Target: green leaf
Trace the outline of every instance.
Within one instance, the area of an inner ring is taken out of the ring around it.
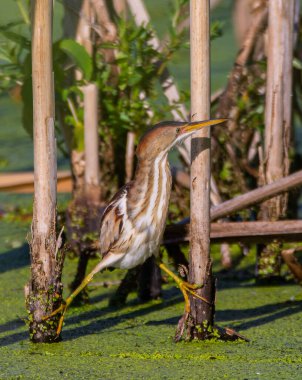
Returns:
[[[73,145],[76,150],[80,152],[83,151],[84,151],[84,127],[83,123],[80,122],[75,124],[73,138]]]
[[[131,121],[129,117],[125,112],[121,112],[120,115],[119,114],[121,120],[128,123]]]
[[[220,178],[223,180],[230,180],[232,175],[232,166],[230,162],[229,161],[225,161],[223,165],[223,167],[220,173]]]
[[[133,86],[139,83],[142,79],[142,75],[137,71],[137,72],[132,73],[131,77],[129,79],[129,83],[128,81],[129,86]]]
[[[13,63],[11,58],[9,54],[8,54],[6,50],[0,47],[0,60],[5,61],[11,63]]]
[[[211,23],[210,32],[210,37],[211,41],[221,36],[222,36],[222,31],[224,24],[223,22],[219,21],[216,20]]]
[[[91,79],[93,68],[92,60],[90,56],[87,52],[84,47],[75,41],[70,39],[66,39],[61,41],[60,40],[59,46],[62,51],[66,53],[69,57],[82,72],[85,80],[89,81]]]
[[[294,59],[293,57],[293,67],[299,70],[302,70],[302,63],[299,59],[295,57]]]
[[[23,48],[29,50],[31,47],[30,40],[23,36],[23,35],[7,30],[7,25],[0,27],[0,34],[4,36],[7,39],[17,44]]]
[[[117,44],[115,43],[108,42],[104,42],[99,45],[101,47],[99,48],[108,49],[115,49],[117,48]]]

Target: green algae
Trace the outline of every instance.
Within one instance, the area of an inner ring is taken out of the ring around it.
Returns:
[[[172,284],[165,285],[163,301],[149,302],[141,305],[137,303],[135,294],[131,294],[126,306],[121,309],[108,308],[108,300],[116,288],[89,287],[91,304],[70,309],[67,314],[63,334],[63,341],[55,344],[33,344],[29,342],[27,327],[22,319],[26,317],[23,292],[23,287],[29,276],[29,260],[26,246],[22,245],[18,248],[12,248],[9,243],[9,239],[23,240],[29,225],[0,221],[0,283],[1,297],[0,332],[0,379],[47,379],[51,378],[86,379],[221,379],[299,379],[302,367],[301,345],[302,335],[299,329],[302,319],[301,291],[299,285],[287,284],[272,286],[256,286],[251,279],[246,281],[220,279],[218,285],[216,321],[221,327],[229,326],[251,339],[250,343],[228,343],[216,341],[202,342],[194,341],[175,344],[173,338],[176,324],[183,311],[183,302],[178,290]],[[70,284],[76,265],[76,260],[68,259],[64,271],[63,284]],[[105,272],[96,276],[96,281],[121,278],[123,271]],[[240,266],[250,265],[250,258]],[[90,267],[96,263],[91,261]]]
[[[182,297],[171,283],[164,287],[164,300],[140,305],[136,303],[136,296],[132,294],[126,307],[119,309],[108,309],[108,301],[115,288],[90,287],[91,304],[70,309],[67,313],[62,342],[55,344],[30,344],[27,328],[23,320],[26,316],[23,288],[29,277],[29,258],[25,238],[29,230],[28,224],[0,222],[0,379],[165,379],[301,379],[301,357],[302,335],[300,328],[302,320],[301,288],[293,284],[276,286],[256,287],[252,280],[242,280],[238,272],[226,279],[219,277],[216,320],[220,326],[229,326],[251,339],[250,343],[229,343],[215,341],[205,342],[182,342],[175,345],[173,338],[176,324],[183,311]],[[1,129],[2,142],[10,140],[10,144],[2,144],[1,155],[8,157],[9,165],[5,170],[32,170],[32,143],[20,126],[20,104],[7,113],[15,115],[15,120],[1,119],[6,128]],[[236,51],[236,46],[228,33],[224,33],[223,40],[214,40],[212,52],[213,88],[220,88],[226,81],[226,67],[231,68]],[[187,53],[180,52],[178,61],[172,69],[183,89],[187,87],[189,79],[187,67],[188,59]],[[1,206],[8,203],[22,207],[31,207],[32,195],[25,196],[0,194]],[[77,264],[76,260],[68,259],[64,268],[65,296],[68,292],[67,286],[72,280]],[[245,273],[253,273],[254,255],[253,252],[237,267]],[[226,17],[226,12],[231,13],[230,1],[225,0],[220,8],[221,18],[226,20],[228,26],[231,31],[231,19]],[[120,278],[124,272],[115,271],[96,276],[95,282]],[[157,1],[152,11],[157,13],[158,26],[164,26],[162,19],[164,2]],[[6,22],[9,15],[15,13],[3,2],[1,17]],[[220,270],[219,261],[217,255],[213,265],[216,272]],[[5,97],[1,101],[2,111],[9,107]],[[148,0],[146,4],[151,6],[156,0]],[[239,252],[235,252],[234,257],[239,257]]]

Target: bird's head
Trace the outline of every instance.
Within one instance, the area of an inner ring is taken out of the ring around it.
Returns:
[[[180,143],[196,131],[202,128],[222,123],[228,119],[214,119],[212,120],[189,122],[177,122],[173,121],[167,122],[162,122],[149,129],[142,137],[137,148],[136,152],[138,159],[144,159],[153,160],[161,154],[167,154],[171,148]]]

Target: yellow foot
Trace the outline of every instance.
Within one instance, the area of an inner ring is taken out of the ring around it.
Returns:
[[[185,303],[185,309],[186,313],[190,313],[190,302],[189,298],[188,293],[197,298],[205,302],[211,306],[211,302],[210,302],[205,298],[199,295],[195,290],[199,289],[203,287],[203,285],[195,284],[191,284],[183,280],[177,276],[168,268],[162,263],[160,263],[159,267],[163,270],[170,276],[172,277],[180,289],[184,297]]]
[[[60,337],[59,336],[62,330],[63,325],[64,317],[68,304],[64,301],[62,301],[62,303],[59,308],[58,308],[55,310],[49,315],[42,318],[42,320],[47,320],[60,313],[61,315],[59,320],[57,329],[56,333],[56,337]]]
[[[208,304],[212,304],[207,299],[199,295],[195,290],[202,288],[202,285],[193,284],[180,280],[178,283],[178,285],[180,289],[183,294],[185,301],[185,309],[186,313],[190,313],[190,302],[188,294],[189,293],[194,297],[199,299],[207,303]]]

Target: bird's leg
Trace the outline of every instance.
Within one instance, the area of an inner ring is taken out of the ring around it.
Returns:
[[[70,295],[65,301],[63,300],[61,305],[49,315],[45,317],[43,317],[43,320],[46,320],[58,314],[59,313],[61,313],[57,329],[57,338],[60,334],[62,329],[64,318],[64,316],[68,306],[72,303],[73,299],[83,290],[92,279],[94,275],[98,272],[97,268],[99,267],[97,266],[96,266],[91,273],[88,274],[81,283]]]
[[[204,285],[191,284],[183,280],[176,275],[168,268],[167,268],[165,264],[161,263],[160,262],[159,266],[162,270],[166,272],[170,277],[172,277],[180,289],[184,297],[185,303],[185,309],[186,313],[190,313],[190,302],[189,298],[188,293],[192,294],[195,297],[209,304],[211,304],[207,299],[201,296],[194,290],[199,289]]]

